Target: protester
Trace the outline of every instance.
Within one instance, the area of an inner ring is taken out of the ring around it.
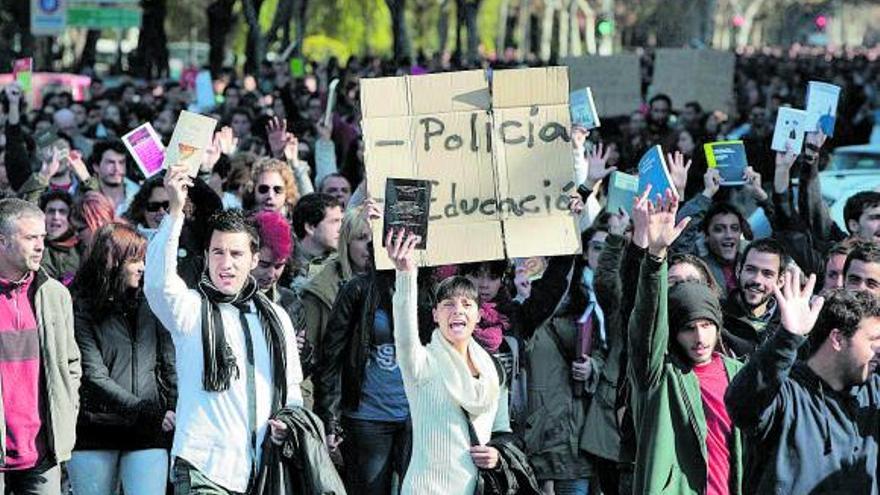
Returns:
[[[748,493],[782,492],[787,493],[874,493],[877,489],[878,443],[871,429],[857,426],[877,424],[878,418],[877,398],[880,393],[880,377],[876,374],[880,345],[880,305],[875,297],[865,292],[836,289],[829,291],[825,297],[814,298],[812,294],[817,279],[813,274],[802,288],[799,273],[786,272],[783,289],[774,289],[781,313],[781,327],[753,356],[746,366],[733,380],[725,395],[727,408],[735,424],[748,434],[752,455],[748,459],[744,489]],[[809,357],[804,361],[797,360],[798,350],[809,341]]]
[[[288,166],[280,160],[265,158],[256,161],[253,165],[252,170],[253,183],[248,188],[243,200],[244,209],[256,211],[274,211],[289,217],[293,212],[299,198],[299,194],[295,179]]]
[[[297,292],[322,269],[329,256],[335,252],[338,246],[340,228],[343,216],[341,206],[335,198],[323,193],[313,193],[302,197],[293,210],[291,222],[296,239],[290,275],[292,279],[291,287]]]
[[[74,205],[72,197],[64,190],[46,192],[40,199],[39,205],[46,218],[46,229],[45,250],[41,265],[49,276],[62,282],[65,286],[69,286],[79,268],[81,258],[78,247],[78,238],[71,224],[71,211]]]
[[[72,288],[74,294],[76,339],[82,354],[83,374],[76,446],[67,468],[75,495],[104,495],[113,493],[119,482],[127,495],[160,495],[165,493],[171,435],[175,423],[176,391],[176,375],[171,337],[150,311],[141,291],[146,241],[132,226],[112,222],[98,229],[90,255],[83,263]]]
[[[129,221],[137,228],[139,232],[149,240],[153,236],[161,221],[168,212],[170,203],[163,183],[164,175],[158,175],[146,180],[133,198],[129,207],[124,216]]]
[[[223,494],[244,493],[260,461],[262,438],[267,434],[277,441],[283,441],[288,433],[285,426],[268,418],[283,406],[300,406],[302,401],[299,385],[302,377],[292,324],[284,311],[259,292],[250,272],[258,262],[259,236],[238,211],[217,213],[208,224],[211,230],[206,273],[198,284],[199,290],[188,289],[176,272],[178,240],[184,223],[183,210],[188,186],[193,185],[184,165],[171,168],[165,179],[171,209],[148,246],[144,290],[151,309],[171,334],[175,346],[179,394],[175,432],[172,450],[174,488],[186,494],[199,487]]]
[[[849,291],[856,291],[863,290],[880,297],[880,246],[872,242],[857,244],[847,256],[843,269],[844,279],[844,287]]]
[[[639,444],[635,462],[634,493],[652,493],[666,490],[678,493],[742,493],[742,471],[743,449],[739,431],[731,423],[723,404],[723,397],[730,380],[743,364],[723,356],[717,351],[723,316],[718,299],[705,285],[684,281],[667,290],[668,276],[666,257],[669,247],[686,227],[687,219],[676,224],[677,201],[669,190],[656,207],[647,198],[650,190],[639,198],[633,209],[634,221],[646,232],[633,234],[647,239],[647,254],[642,263],[635,305],[629,324],[629,353],[628,373],[631,381],[636,437]]]
[[[99,182],[99,191],[113,202],[116,216],[121,216],[128,208],[134,196],[139,189],[139,185],[131,180],[126,176],[127,170],[127,151],[120,140],[104,140],[96,143],[90,161],[90,165]]]
[[[352,187],[348,179],[340,173],[331,173],[323,178],[319,184],[318,191],[335,197],[342,207],[345,208],[352,194]]]
[[[101,193],[94,191],[90,191],[78,197],[71,213],[71,224],[76,234],[83,253],[88,254],[94,235],[100,227],[115,220],[116,216],[114,207],[111,201]]]
[[[0,301],[0,313],[3,317],[0,335],[0,393],[2,400],[0,416],[5,419],[0,434],[0,490],[18,494],[54,495],[61,492],[61,463],[68,461],[75,442],[76,412],[79,408],[79,389],[82,372],[79,350],[74,337],[74,321],[70,294],[62,284],[50,278],[40,266],[46,229],[44,215],[34,204],[18,199],[0,199],[0,285],[4,294]]]

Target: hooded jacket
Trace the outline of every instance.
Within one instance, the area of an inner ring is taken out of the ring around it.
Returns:
[[[798,350],[807,339],[780,328],[758,350],[729,386],[725,396],[725,402],[733,422],[747,434],[751,445],[744,486],[745,492],[755,494],[878,494],[878,439],[880,435],[880,377],[873,372],[865,383],[840,392],[835,391],[802,361],[796,361]]]
[[[776,309],[775,300],[772,299],[768,306],[769,315],[765,315],[766,321],[764,328],[760,328],[752,318],[749,311],[743,303],[740,294],[740,290],[736,290],[730,294],[723,304],[725,337],[725,343],[737,357],[750,357],[760,345],[767,340],[769,336],[779,324],[779,313]]]
[[[669,350],[670,326],[667,301],[668,295],[667,262],[647,255],[641,264],[635,307],[629,322],[629,353],[628,372],[632,388],[632,403],[638,447],[634,475],[634,493],[649,495],[658,494],[705,494],[708,481],[707,464],[708,457],[706,443],[707,431],[699,380],[690,365]],[[730,495],[741,495],[742,463],[742,445],[740,431],[735,427],[729,443],[730,475]],[[742,366],[738,361],[721,357],[730,380]]]

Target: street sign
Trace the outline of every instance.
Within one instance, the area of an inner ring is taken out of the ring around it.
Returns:
[[[142,10],[136,7],[124,6],[119,6],[120,2],[112,4],[100,4],[96,2],[71,4],[68,8],[67,15],[67,26],[94,29],[129,28],[136,28],[141,26]]]
[[[31,26],[31,34],[37,36],[56,36],[62,33],[66,24],[66,15],[67,9],[66,0],[31,0],[31,16],[30,20]]]

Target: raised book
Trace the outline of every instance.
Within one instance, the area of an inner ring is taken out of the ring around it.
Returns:
[[[820,130],[828,137],[833,137],[836,120],[837,109],[841,88],[833,84],[815,81],[809,81],[807,91],[807,103],[806,107],[807,117],[806,127],[807,132],[812,132]]]
[[[653,201],[659,195],[665,198],[665,192],[668,188],[676,198],[680,197],[678,192],[675,187],[670,174],[660,145],[656,145],[651,148],[643,155],[638,164],[639,176],[639,181],[638,194],[642,195],[650,184],[651,188],[650,197]]]
[[[802,150],[805,134],[805,125],[807,116],[807,112],[803,110],[787,107],[781,107],[778,111],[771,147],[772,150],[785,153],[789,148],[792,153],[799,154]]]
[[[214,132],[217,125],[217,120],[200,114],[186,111],[181,111],[170,141],[166,150],[163,168],[169,168],[174,165],[187,164],[190,177],[196,177],[205,153],[212,143]]]
[[[151,124],[148,122],[137,127],[122,137],[123,143],[146,178],[150,178],[162,170],[165,156],[165,150],[160,137]]]
[[[743,142],[738,140],[722,141],[703,144],[706,157],[708,168],[716,168],[719,172],[722,186],[736,186],[745,184],[744,174],[747,166],[747,159]]]
[[[599,117],[597,112],[591,89],[589,87],[570,92],[570,102],[569,102],[571,122],[573,126],[581,127],[588,130],[599,127],[600,125]]]
[[[622,210],[631,216],[632,212],[633,201],[639,192],[639,177],[618,171],[613,171],[609,178],[608,199],[606,206],[606,211],[613,214],[617,214]]]
[[[384,204],[383,247],[389,231],[402,229],[420,236],[421,240],[414,248],[422,250],[426,248],[431,197],[431,182],[427,180],[396,178],[387,178],[386,183]]]

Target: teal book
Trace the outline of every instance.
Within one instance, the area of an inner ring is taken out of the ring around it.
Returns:
[[[647,187],[651,184],[651,191],[650,196],[652,200],[656,199],[658,195],[664,196],[666,190],[670,189],[675,197],[679,197],[670,174],[660,145],[656,145],[651,148],[643,155],[638,164],[639,180],[638,195],[643,194]]]
[[[744,185],[746,182],[743,176],[748,165],[743,141],[733,140],[735,141],[722,141],[703,144],[706,157],[708,168],[714,168],[718,169],[721,179],[721,186],[735,186]]]
[[[570,100],[569,104],[570,108],[571,124],[588,130],[596,128],[600,126],[599,118],[593,98],[591,89],[588,87],[570,92]]]
[[[639,177],[621,172],[616,171],[611,174],[609,179],[608,196],[606,207],[606,211],[613,214],[618,214],[621,210],[626,211],[628,215],[632,215],[633,200],[638,195],[639,189]]]

